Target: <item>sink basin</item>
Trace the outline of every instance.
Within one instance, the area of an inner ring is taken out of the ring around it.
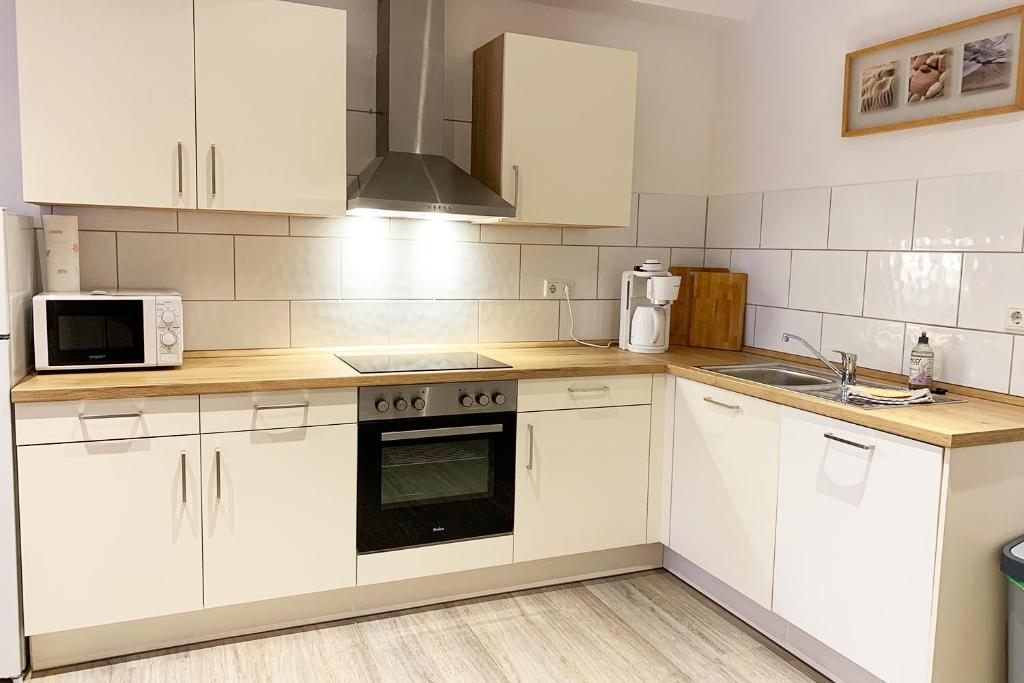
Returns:
[[[839,379],[832,375],[818,374],[781,363],[736,365],[722,366],[705,366],[703,369],[736,378],[755,382],[772,386],[792,388],[799,387],[803,388],[820,387],[836,384]]]

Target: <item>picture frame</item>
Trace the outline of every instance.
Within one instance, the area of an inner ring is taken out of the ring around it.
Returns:
[[[842,120],[842,137],[856,137],[1008,113],[1024,110],[1024,4],[950,24],[851,52],[845,56]]]

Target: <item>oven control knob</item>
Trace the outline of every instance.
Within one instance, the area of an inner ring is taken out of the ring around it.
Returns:
[[[472,407],[474,404],[474,398],[467,394],[461,397],[460,400],[461,404],[465,407]]]
[[[403,398],[400,397],[394,400],[394,407],[399,411],[405,411],[408,406],[408,402]]]
[[[161,313],[161,319],[163,323],[170,324],[175,321],[175,314],[172,310],[166,309]]]
[[[506,403],[507,399],[505,395],[499,392],[498,392],[493,395],[493,402],[497,405],[503,405]]]
[[[481,393],[476,398],[476,402],[481,406],[486,406],[490,404],[490,397],[486,394]]]
[[[160,341],[162,345],[168,347],[172,347],[176,344],[177,340],[177,336],[172,332],[166,332],[161,335]]]
[[[376,402],[375,406],[378,412],[385,413],[390,409],[390,405],[388,401],[383,399],[381,399]]]
[[[425,406],[425,402],[423,398],[419,397],[414,397],[412,401],[412,407],[418,411],[423,410]]]

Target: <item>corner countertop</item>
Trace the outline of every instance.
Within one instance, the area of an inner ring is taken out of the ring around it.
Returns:
[[[1024,406],[967,395],[964,403],[867,410],[701,370],[699,366],[771,361],[776,359],[748,352],[721,351],[673,346],[667,353],[646,355],[608,349],[555,345],[522,347],[459,347],[479,352],[513,366],[501,369],[393,373],[360,375],[335,357],[332,351],[300,351],[204,353],[189,354],[180,368],[30,375],[11,391],[14,403],[131,398],[158,396],[366,386],[494,379],[527,379],[626,374],[667,373],[680,377],[939,446],[958,447],[1024,441]]]

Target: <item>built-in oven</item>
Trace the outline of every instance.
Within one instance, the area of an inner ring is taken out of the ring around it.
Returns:
[[[369,553],[444,542],[508,534],[513,532],[515,479],[516,381],[498,381],[359,388],[357,515],[357,552]]]

